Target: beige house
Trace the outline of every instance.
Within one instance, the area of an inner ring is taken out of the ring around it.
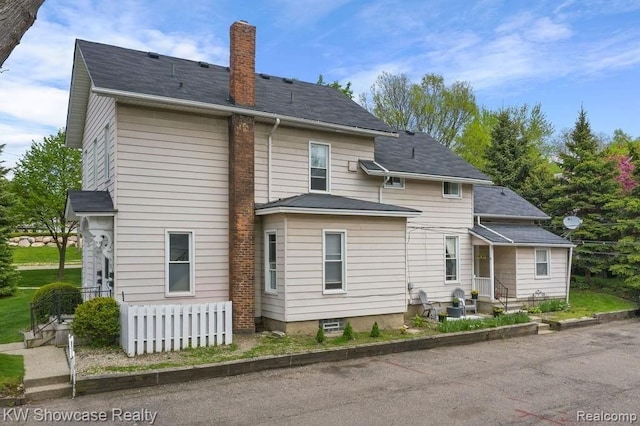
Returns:
[[[417,289],[425,289],[434,300],[449,301],[454,287],[468,291],[482,284],[480,278],[499,281],[523,298],[538,289],[554,296],[566,296],[566,281],[558,278],[568,273],[568,242],[507,244],[483,233],[474,210],[475,185],[490,185],[490,179],[424,133],[397,132],[333,88],[255,73],[255,28],[241,21],[231,25],[230,68],[79,40],[76,44],[67,123],[67,145],[83,150],[83,190],[69,192],[66,216],[81,219],[80,231],[89,243],[83,253],[83,286],[112,288],[115,299],[131,305],[145,306],[232,302],[234,331],[253,331],[256,325],[293,332],[343,326],[348,319],[358,329],[369,329],[374,321],[385,327],[401,325],[410,305],[417,303]],[[542,284],[536,271],[545,249],[550,279]],[[480,261],[487,248],[493,253],[491,267]],[[490,301],[496,297],[491,285],[482,295]],[[542,217],[525,219],[531,224]]]

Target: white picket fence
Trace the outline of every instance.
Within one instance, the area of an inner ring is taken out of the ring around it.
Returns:
[[[145,353],[162,352],[183,349],[189,347],[199,347],[215,345],[227,345],[232,343],[232,302],[195,304],[173,305],[130,305],[124,302],[120,302],[120,342],[127,355],[131,357]]]

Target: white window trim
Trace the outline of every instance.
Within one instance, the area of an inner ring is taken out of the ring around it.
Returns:
[[[186,229],[165,229],[165,236],[165,297],[174,297],[195,296],[195,231]],[[170,248],[170,234],[189,234],[190,274],[190,292],[169,292],[169,270]]]
[[[97,182],[97,167],[98,169],[97,160],[97,138],[93,140],[92,153],[92,184],[93,190],[97,190],[98,187]]]
[[[322,286],[323,294],[345,294],[347,291],[347,230],[343,229],[323,229],[322,236]],[[331,289],[327,290],[325,287],[325,273],[326,251],[326,234],[342,234],[342,289]]]
[[[443,198],[453,198],[457,199],[462,198],[462,184],[461,184],[457,182],[443,181],[442,184],[442,194]],[[454,184],[458,186],[458,194],[449,194],[445,193],[445,186],[448,182],[449,185]]]
[[[459,284],[460,282],[460,237],[456,235],[444,235],[444,247],[443,245],[444,252],[443,261],[444,259],[444,280],[445,284]],[[448,280],[447,277],[447,267],[446,269],[447,257],[446,246],[448,238],[455,238],[456,244],[456,280]]]
[[[264,234],[264,272],[265,278],[264,282],[265,284],[264,289],[265,293],[270,294],[277,294],[278,290],[277,281],[277,247],[278,243],[277,230],[266,230]],[[276,280],[274,288],[271,288],[270,276],[269,259],[269,235],[274,235],[276,239],[276,266],[275,270],[276,274]]]
[[[322,142],[313,141],[309,141],[308,152],[308,188],[310,193],[330,193],[331,187],[331,144]],[[311,189],[311,149],[312,145],[322,145],[327,147],[327,167],[326,186],[326,190],[315,190]]]
[[[104,128],[104,170],[105,182],[109,182],[110,178],[111,178],[110,163],[111,156],[110,156],[109,125],[108,123]]]
[[[549,248],[534,248],[534,273],[535,279],[551,279],[551,254]],[[537,256],[538,251],[545,251],[546,253],[547,275],[538,275],[537,270],[538,261]]]
[[[399,179],[400,183],[400,186],[394,186],[389,184],[388,182],[389,182],[387,178],[385,178],[384,187],[386,189],[392,189],[401,190],[405,189],[405,180],[404,178],[396,177],[388,177],[390,178]]]

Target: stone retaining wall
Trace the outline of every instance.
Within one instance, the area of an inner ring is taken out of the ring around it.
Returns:
[[[19,247],[57,247],[54,238],[50,236],[20,236],[11,238],[7,242],[8,246]],[[75,235],[70,235],[67,243],[67,247],[82,247],[82,239]],[[62,242],[62,238],[58,238],[58,241]]]

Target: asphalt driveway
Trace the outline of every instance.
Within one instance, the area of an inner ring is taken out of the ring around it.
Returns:
[[[635,319],[542,335],[399,354],[283,370],[274,370],[240,376],[79,397],[74,400],[57,400],[25,406],[29,423],[35,424],[48,414],[53,423],[66,413],[91,412],[107,417],[101,424],[149,424],[152,419],[158,425],[195,424],[254,425],[337,425],[524,424],[550,424],[603,423],[607,420],[640,421],[640,328],[640,320]]]

